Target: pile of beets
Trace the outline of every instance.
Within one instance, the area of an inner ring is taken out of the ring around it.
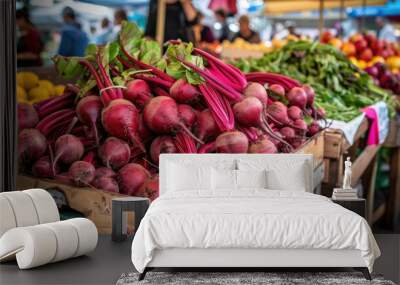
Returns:
[[[309,138],[320,131],[318,120],[324,117],[324,110],[314,108],[314,90],[308,85],[301,85],[293,79],[277,74],[259,72],[244,74],[236,68],[201,50],[194,48],[191,54],[204,60],[204,66],[198,67],[183,57],[164,56],[164,61],[177,63],[200,78],[199,84],[190,84],[184,74],[179,78],[169,75],[167,71],[141,61],[129,54],[121,44],[119,55],[114,59],[122,65],[110,63],[105,65],[100,52],[95,59],[81,59],[79,63],[96,83],[82,95],[82,88],[77,85],[68,85],[63,95],[47,99],[32,106],[22,103],[18,105],[19,134],[18,141],[18,150],[21,171],[42,178],[52,178],[64,183],[95,188],[128,195],[148,197],[152,200],[158,196],[158,163],[160,153],[264,153],[293,152]],[[133,74],[124,86],[115,85],[114,80],[126,69],[145,70]],[[177,46],[185,43],[170,43]]]

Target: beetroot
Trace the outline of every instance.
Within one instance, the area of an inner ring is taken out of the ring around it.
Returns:
[[[115,193],[119,193],[119,187],[117,182],[114,178],[108,177],[97,177],[99,178],[95,178],[92,183],[93,187],[106,191]]]
[[[248,152],[251,153],[269,153],[269,154],[273,153],[277,153],[277,148],[274,143],[265,136],[263,137],[250,145],[249,148]]]
[[[255,82],[249,82],[243,92],[244,96],[247,97],[251,96],[254,97],[258,98],[263,104],[267,104],[268,99],[268,95],[266,90],[262,84]]]
[[[127,83],[126,87],[127,87],[124,91],[124,99],[128,100],[133,103],[139,108],[143,108],[144,106],[152,97],[151,91],[149,86],[147,82],[141,79],[136,79]]]
[[[181,78],[174,82],[170,89],[170,95],[176,102],[181,103],[185,103],[189,104],[194,102],[194,101],[198,100],[199,94],[200,94],[196,87],[190,84],[184,79]]]
[[[129,145],[125,142],[117,138],[113,137],[108,137],[105,141],[99,148],[99,156],[105,166],[109,168],[118,169],[125,165],[129,162],[131,154]]]
[[[315,92],[313,88],[310,85],[306,84],[302,86],[302,87],[306,94],[307,100],[307,104],[308,106],[312,106],[314,103],[315,96]]]
[[[129,195],[135,195],[136,193],[144,183],[150,176],[150,174],[144,167],[139,164],[135,163],[129,163],[119,170],[118,175],[118,183],[120,187],[120,192]]]
[[[297,119],[296,121],[295,119],[293,126],[297,128],[295,129],[301,133],[299,134],[305,135],[306,131],[307,133],[308,127],[305,121],[301,119]]]
[[[200,143],[204,143],[193,135],[190,131],[185,125],[179,118],[178,112],[178,108],[176,102],[172,98],[164,96],[159,96],[151,99],[144,109],[143,116],[144,114],[144,120],[147,126],[154,132],[158,134],[165,134],[182,130],[186,132],[196,140]]]
[[[282,97],[286,96],[285,95],[285,90],[283,86],[278,84],[271,84],[270,86],[269,84],[268,90],[269,90],[273,93]]]
[[[84,147],[81,141],[73,135],[67,134],[58,138],[55,143],[55,158],[53,164],[54,166],[59,161],[65,164],[70,164],[80,159],[83,155],[84,151]]]
[[[45,136],[35,129],[24,129],[19,133],[18,138],[18,157],[24,161],[34,161],[38,159],[44,155],[47,149],[47,142]]]
[[[314,136],[316,134],[320,131],[320,127],[316,121],[313,121],[308,127],[308,131],[310,136]]]
[[[288,92],[287,96],[288,102],[289,100],[289,105],[294,105],[302,109],[303,109],[306,107],[307,101],[307,95],[305,91],[300,87],[294,87]]]
[[[211,139],[215,137],[219,134],[219,130],[214,118],[208,108],[200,113],[198,117],[198,121],[196,129],[196,135],[202,140],[206,140]]]
[[[287,111],[287,107],[282,103],[278,101],[276,101],[271,104],[267,106],[266,112],[268,117],[272,119],[275,124],[280,125],[284,125],[289,123],[289,120]]]
[[[78,186],[90,186],[90,185],[93,180],[95,176],[95,170],[94,166],[90,163],[85,161],[75,161],[70,167],[68,173],[73,182]]]
[[[39,122],[39,118],[37,113],[35,109],[30,104],[24,103],[18,103],[17,109],[18,121],[18,130],[20,131],[27,128],[34,128],[37,124]]]
[[[222,153],[247,153],[248,149],[249,142],[247,136],[241,132],[237,131],[230,131],[222,133],[218,136],[215,142],[216,150],[217,152]]]
[[[194,110],[191,106],[184,104],[179,104],[178,107],[178,113],[180,118],[183,122],[188,128],[191,128],[195,122],[196,122],[197,118],[196,114]]]
[[[32,169],[32,173],[35,177],[50,178],[54,177],[56,173],[60,170],[59,169],[56,165],[55,172],[54,174],[53,169],[51,161],[49,156],[43,156],[34,163]]]
[[[143,116],[144,115],[140,114],[138,122],[138,127],[137,132],[140,139],[144,142],[146,142],[151,139],[152,135],[152,134],[145,124],[144,121]]]
[[[162,153],[177,153],[177,149],[174,142],[173,138],[169,136],[160,136],[156,138],[155,138],[152,143],[150,149],[150,156],[153,162],[157,164],[159,163],[159,155]]]
[[[295,139],[296,137],[296,133],[294,129],[290,127],[284,127],[279,130],[281,131],[279,131],[286,140],[291,141]]]
[[[295,106],[291,106],[287,109],[287,113],[290,119],[293,120],[302,119],[303,117],[303,112],[299,107]]]
[[[105,167],[99,167],[101,168],[96,168],[95,173],[95,179],[97,179],[101,177],[113,178],[117,175],[116,174],[111,168]]]
[[[145,149],[141,141],[139,140],[137,132],[138,132],[138,122],[139,116],[138,111],[134,104],[124,99],[116,99],[111,102],[102,112],[102,123],[105,129],[110,135],[121,139],[125,139],[129,140],[135,144],[145,153]]]
[[[76,112],[79,120],[84,124],[88,126],[93,130],[97,145],[99,145],[99,137],[98,133],[97,124],[100,118],[101,111],[103,107],[102,103],[99,96],[95,96],[91,95],[92,96],[87,96],[81,99],[78,103],[76,107]]]
[[[137,196],[141,197],[145,197],[150,199],[150,201],[152,201],[156,199],[159,195],[159,179],[158,175],[157,175],[153,177],[145,181],[145,182],[140,188],[136,194]]]
[[[255,97],[247,97],[240,102],[239,102],[234,105],[233,109],[235,117],[239,124],[245,127],[258,127],[262,129],[266,133],[272,136],[274,136],[273,132],[264,116],[263,111],[263,105],[259,99]],[[278,140],[281,139],[278,137],[274,137]],[[282,143],[286,143],[284,140]]]

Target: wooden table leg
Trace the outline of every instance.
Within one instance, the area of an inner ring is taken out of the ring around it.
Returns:
[[[392,148],[392,151],[390,159],[390,186],[389,193],[387,201],[387,209],[385,219],[385,224],[395,231],[400,230],[400,147],[395,147],[397,148]]]

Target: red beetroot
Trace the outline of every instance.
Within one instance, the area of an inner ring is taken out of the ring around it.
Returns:
[[[129,162],[131,154],[130,147],[126,142],[114,137],[108,137],[105,141],[99,148],[99,156],[106,167],[114,169],[118,169],[125,165]]]
[[[251,153],[265,153],[269,154],[273,153],[277,153],[277,148],[274,143],[265,136],[255,142],[250,144],[248,152]]]
[[[156,138],[155,138],[152,143],[150,149],[150,156],[153,162],[157,164],[159,163],[159,155],[162,153],[176,153],[178,152],[174,142],[173,138],[169,136],[160,136]]]
[[[92,183],[92,184],[95,188],[110,192],[117,193],[119,193],[119,187],[117,182],[114,178],[108,177],[98,177],[100,178],[95,178]]]
[[[296,131],[300,133],[298,134],[305,135],[308,129],[308,127],[305,121],[301,119],[296,119],[298,120],[295,120],[293,124],[294,126],[295,128],[296,126]]]
[[[236,120],[238,121],[241,126],[248,127],[258,127],[262,129],[266,133],[272,136],[275,136],[267,121],[263,113],[263,109],[264,109],[263,105],[259,99],[255,97],[247,97],[234,105],[233,108]],[[277,140],[281,140],[279,137],[275,137]],[[281,141],[282,143],[287,144],[285,141]]]
[[[313,88],[310,85],[306,84],[302,86],[302,87],[306,94],[307,100],[307,104],[308,106],[312,106],[314,103],[315,96],[315,92]]]
[[[197,118],[196,114],[194,110],[191,106],[184,104],[179,104],[178,106],[178,110],[179,116],[185,125],[189,128],[191,128],[194,124],[196,122]]]
[[[24,129],[19,133],[18,138],[18,156],[20,160],[34,161],[38,159],[44,155],[47,149],[47,143],[46,139],[43,134],[41,134],[38,130],[34,129]]]
[[[34,128],[37,124],[39,122],[39,118],[37,113],[35,109],[34,109],[32,105],[25,103],[18,103],[17,109],[18,121],[18,130],[20,131],[27,128]]]
[[[101,112],[103,105],[99,96],[86,96],[79,101],[76,107],[76,113],[80,121],[87,126],[91,128],[94,133],[94,136],[96,140],[97,146],[99,143],[99,137],[98,132],[97,125],[100,119]]]
[[[255,82],[251,82],[249,83],[248,83],[243,92],[244,96],[246,97],[250,97],[250,96],[258,98],[263,104],[267,104],[268,99],[268,95],[266,90],[262,84]]]
[[[288,102],[289,100],[289,105],[293,105],[297,106],[302,109],[303,109],[306,107],[307,101],[307,95],[305,91],[300,87],[294,87],[288,92],[287,96]]]
[[[50,178],[54,177],[60,169],[56,166],[55,173],[53,171],[52,164],[49,156],[43,156],[35,162],[32,168],[32,172],[35,177]]]
[[[150,201],[152,201],[156,199],[159,195],[159,179],[158,175],[155,176],[145,181],[145,182],[140,188],[137,193],[137,196],[141,197],[145,197],[150,199]]]
[[[188,103],[186,104],[192,103],[197,100],[198,100],[199,94],[200,94],[196,87],[190,84],[184,79],[178,79],[178,80],[174,82],[170,89],[170,96],[179,103]]]
[[[190,131],[185,125],[179,117],[177,104],[174,99],[164,96],[159,96],[151,99],[147,105],[145,106],[143,114],[146,125],[154,132],[158,134],[166,134],[183,130],[193,138],[200,143],[204,143],[193,135]]]
[[[101,168],[96,168],[95,173],[95,179],[97,179],[101,177],[113,178],[117,175],[116,174],[111,168],[105,167],[99,167]]]
[[[208,109],[207,109],[199,113],[198,120],[198,121],[196,129],[196,134],[199,138],[199,139],[207,141],[215,137],[219,134],[219,129],[216,123],[214,118],[211,113]]]
[[[278,101],[276,101],[271,104],[267,106],[266,113],[269,118],[271,118],[276,125],[284,125],[289,123],[287,108],[284,104]]]
[[[138,111],[134,104],[124,99],[116,99],[111,102],[102,112],[102,123],[105,129],[110,135],[121,139],[125,139],[130,141],[137,145],[145,153],[145,149],[142,143],[138,137],[138,124],[139,116]]]
[[[127,88],[124,91],[124,99],[128,100],[133,103],[140,108],[143,108],[146,103],[152,98],[151,90],[147,82],[141,79],[134,79],[136,80],[129,81],[126,85]]]
[[[150,176],[150,174],[144,167],[139,164],[135,163],[129,163],[119,170],[118,175],[118,180],[120,188],[120,192],[129,195],[135,195],[136,193],[144,183]]]
[[[291,106],[287,109],[287,113],[290,119],[293,120],[302,119],[303,117],[303,112],[299,107],[295,106]]]
[[[94,166],[90,163],[85,161],[75,161],[70,167],[68,173],[70,177],[74,182],[77,186],[89,186],[93,180],[95,174],[95,170]]]
[[[278,96],[284,97],[285,95],[285,90],[283,86],[278,84],[271,84],[270,86],[269,84],[268,90],[269,90],[275,94],[280,95]]]
[[[279,130],[281,131],[279,131],[286,140],[291,141],[295,139],[296,137],[296,133],[294,129],[290,127],[284,127]]]
[[[219,135],[215,141],[216,151],[220,153],[247,153],[248,149],[249,143],[247,136],[241,132],[237,131],[228,131]]]
[[[58,138],[55,143],[55,158],[53,164],[54,166],[59,161],[65,164],[70,164],[78,160],[82,157],[84,152],[84,148],[82,142],[76,137],[73,135],[67,134]]]
[[[320,131],[320,127],[316,121],[313,121],[308,127],[308,131],[310,136],[312,136],[316,134]]]

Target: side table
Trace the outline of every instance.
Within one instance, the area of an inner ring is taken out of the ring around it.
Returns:
[[[120,197],[112,199],[112,241],[124,241],[127,237],[127,212],[132,211],[135,215],[135,231],[136,231],[149,206],[150,202],[149,198],[137,197]]]
[[[345,208],[356,213],[364,218],[368,218],[366,216],[366,200],[361,198],[357,198],[357,199],[348,200],[342,199],[332,199],[333,202],[340,205]]]

